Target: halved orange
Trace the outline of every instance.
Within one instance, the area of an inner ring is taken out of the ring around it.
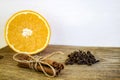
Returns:
[[[33,11],[27,10],[23,10],[25,11],[21,11],[16,13],[10,18],[6,24],[5,31],[5,37],[6,41],[11,48],[15,51],[19,53],[34,54],[35,54],[45,49],[47,46],[49,42],[50,38],[50,28],[48,23],[45,18],[41,15]]]

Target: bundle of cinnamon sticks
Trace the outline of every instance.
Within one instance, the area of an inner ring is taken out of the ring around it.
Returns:
[[[56,76],[58,76],[60,74],[61,70],[65,69],[64,68],[64,65],[62,63],[58,63],[58,62],[47,59],[46,59],[42,61],[46,63],[47,63],[52,66],[55,70]],[[42,66],[47,74],[52,75],[54,74],[52,69],[48,66],[44,64],[42,64]],[[29,61],[31,58],[29,56],[23,55],[18,55],[20,56],[15,56],[20,60],[25,60]],[[30,68],[29,63],[23,62],[18,62],[18,66],[24,68]],[[41,67],[38,65],[36,66],[38,71],[42,71]],[[32,64],[35,65],[35,63]]]

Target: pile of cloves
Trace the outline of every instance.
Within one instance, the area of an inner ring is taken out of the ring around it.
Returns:
[[[98,62],[100,61],[98,60],[96,60],[94,55],[89,51],[85,52],[86,51],[78,50],[80,51],[75,51],[68,55],[68,59],[66,59],[65,64],[68,65],[70,64],[71,65],[75,63],[80,65],[84,64],[89,65],[89,66]]]

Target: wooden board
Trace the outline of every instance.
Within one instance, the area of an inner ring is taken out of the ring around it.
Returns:
[[[5,57],[2,59],[0,59],[0,80],[120,80],[120,48],[113,48],[95,47],[82,47],[68,46],[50,45],[42,52],[37,55],[44,55],[57,51],[61,51],[65,53],[64,55],[59,55],[61,54],[54,55],[54,56],[50,58],[57,61],[64,63],[64,62],[67,57],[67,55],[71,53],[72,51],[80,49],[83,50],[89,50],[95,55],[97,59],[100,59],[100,62],[91,66],[83,65],[71,65],[65,66],[65,68],[58,77],[52,78],[47,77],[41,72],[37,72],[33,70],[24,68],[21,68],[17,66],[17,62],[15,62],[12,58],[13,54],[17,53],[13,51],[8,47],[8,46],[1,49],[0,50],[0,55],[2,55]]]

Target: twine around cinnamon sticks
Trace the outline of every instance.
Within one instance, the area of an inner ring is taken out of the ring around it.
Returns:
[[[54,52],[49,55],[45,56],[46,57],[36,56],[32,56],[27,54],[19,53],[15,54],[13,57],[14,60],[18,62],[18,66],[21,67],[25,68],[29,68],[33,69],[37,71],[42,71],[46,76],[50,77],[54,77],[58,75],[61,71],[62,70],[64,69],[64,65],[55,61],[54,61],[47,59],[55,54],[60,53],[61,54],[65,54],[63,52],[57,51],[59,52]]]

